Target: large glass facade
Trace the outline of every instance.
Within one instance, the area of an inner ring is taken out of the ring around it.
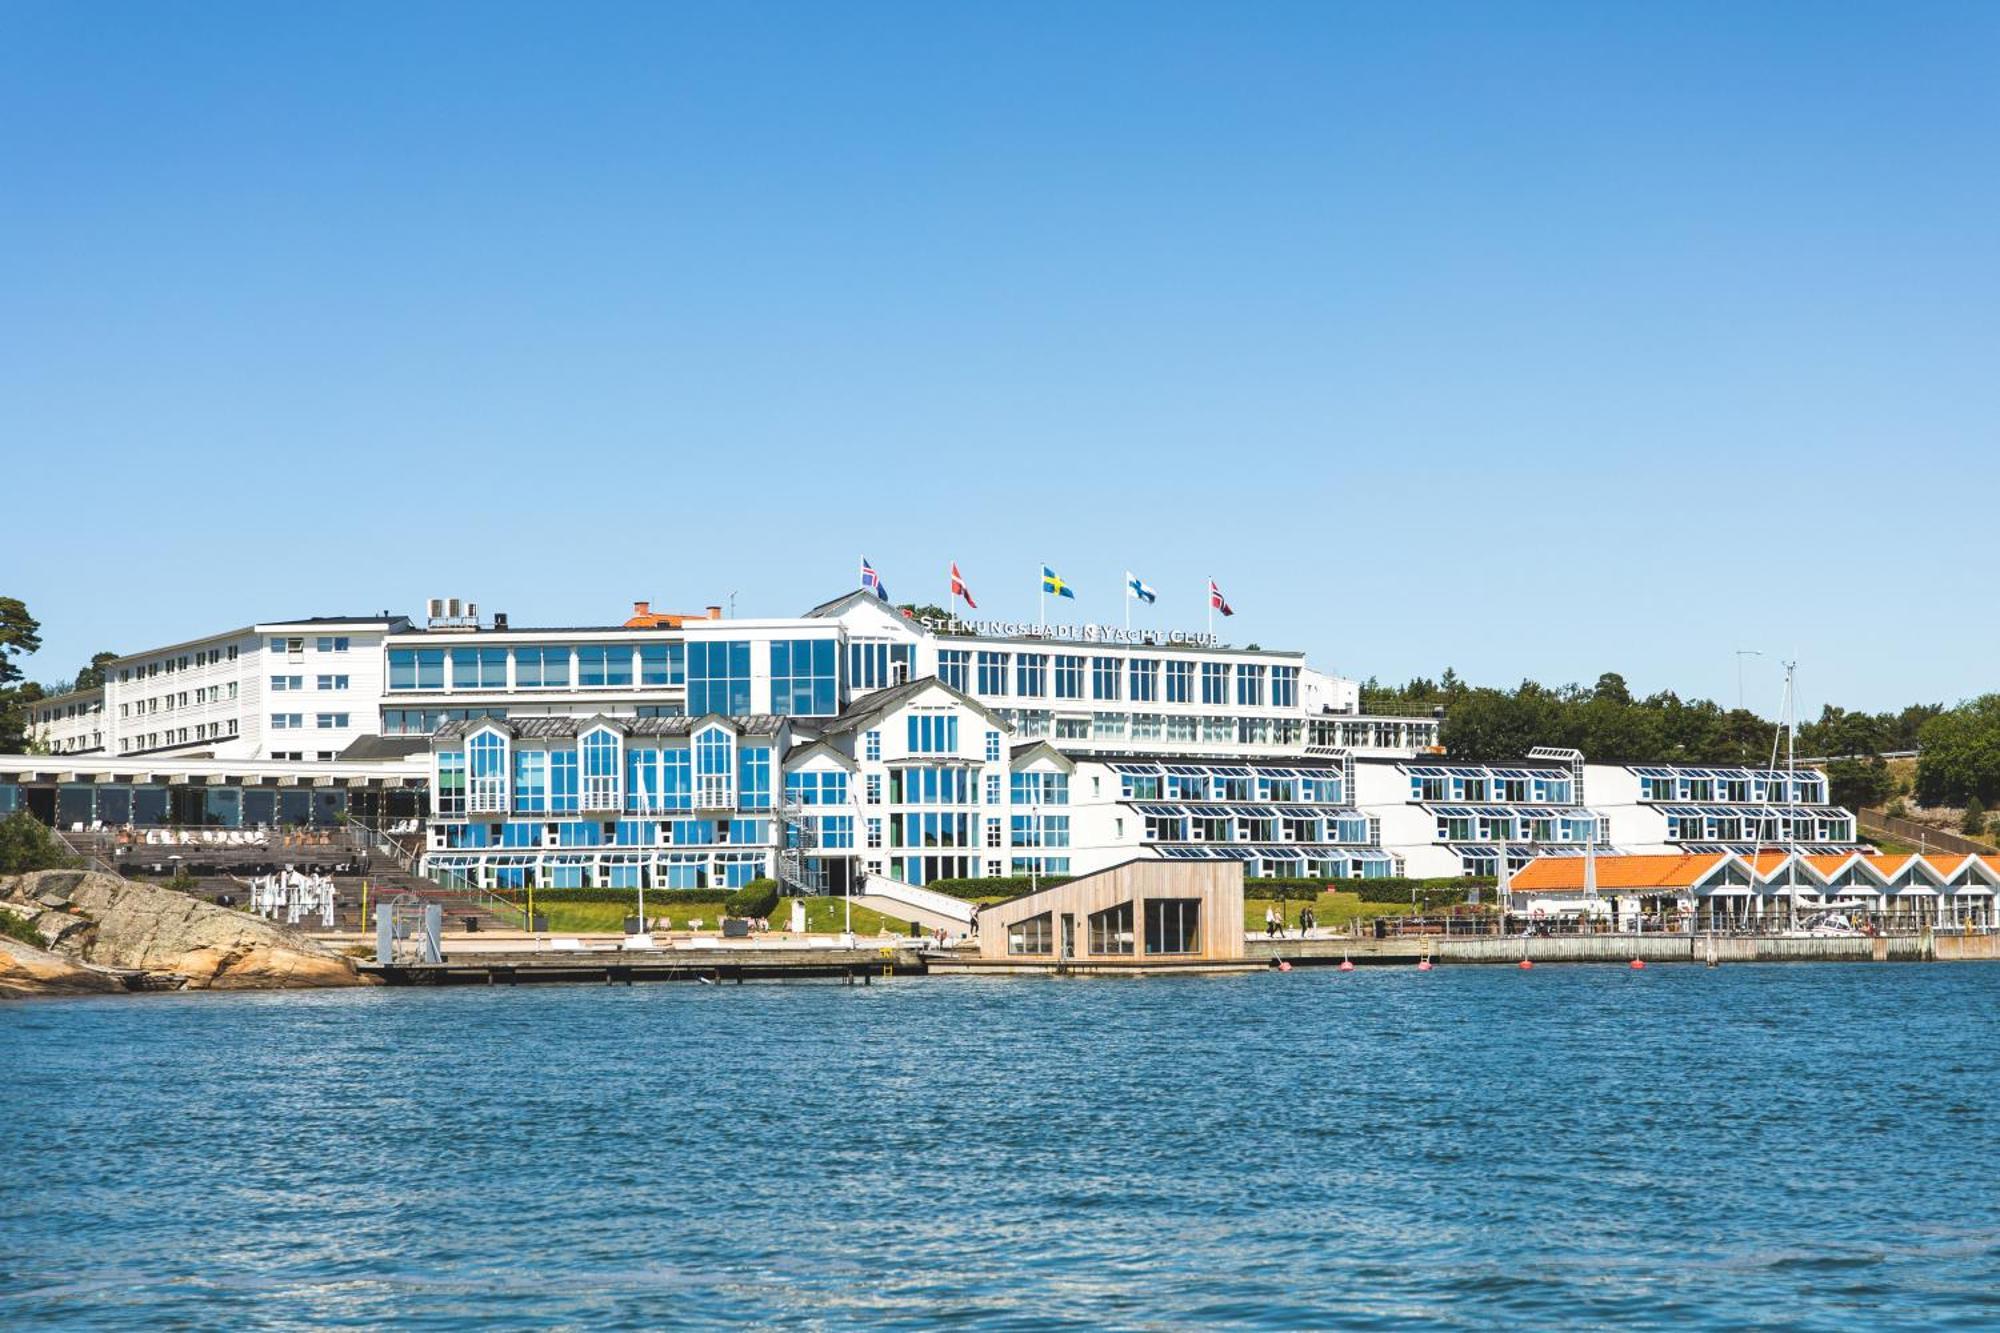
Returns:
[[[838,708],[837,645],[833,639],[774,640],[769,646],[772,700],[771,712],[793,716],[831,716]],[[747,702],[741,712],[748,712]]]
[[[736,716],[748,714],[751,709],[751,681],[750,644],[746,641],[696,641],[687,644],[687,672],[688,712],[697,717],[712,713]]]

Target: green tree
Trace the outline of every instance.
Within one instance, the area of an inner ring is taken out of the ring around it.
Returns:
[[[1841,758],[1830,761],[1825,767],[1831,802],[1851,809],[1880,806],[1894,794],[1894,780],[1882,758],[1872,756],[1867,758]]]
[[[49,828],[24,810],[16,810],[0,822],[0,874],[21,874],[44,869],[74,868],[79,862],[54,836]]]
[[[40,649],[39,624],[30,614],[24,602],[17,598],[0,597],[0,686],[13,685],[24,677],[15,657],[33,654]]]
[[[2000,798],[2000,694],[1988,694],[1926,720],[1919,733],[1921,752],[1917,763],[1916,794],[1924,805],[1947,805],[1963,803],[1975,797],[1988,804]]]
[[[105,683],[105,669],[108,664],[116,660],[121,655],[108,651],[100,651],[91,657],[89,665],[78,672],[72,686],[73,690],[83,690],[101,688]]]
[[[1961,829],[1967,835],[1976,837],[1984,833],[1987,821],[1985,806],[1975,795],[1967,801],[1961,823]]]
[[[25,603],[15,597],[0,597],[0,753],[18,753],[24,749],[29,720],[25,705],[31,701],[26,692],[32,690],[34,699],[41,697],[39,688],[23,682],[23,673],[16,659],[33,653],[40,648],[39,623],[29,613]]]

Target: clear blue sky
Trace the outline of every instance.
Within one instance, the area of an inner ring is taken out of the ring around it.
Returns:
[[[1780,654],[1798,653],[1805,699],[1883,708],[1990,689],[2000,633],[1985,598],[2000,405],[2000,5],[1482,4],[119,5],[13,0],[0,11],[0,448],[8,481],[0,592],[24,597],[46,627],[33,675],[67,676],[96,648],[134,649],[261,618],[393,608],[458,593],[527,623],[615,622],[635,597],[687,608],[737,592],[739,613],[790,614],[848,587],[865,552],[899,598],[940,599],[954,557],[990,612],[1032,617],[1043,559],[1083,589],[1077,615],[1116,621],[1127,566],[1163,590],[1156,624],[1198,625],[1211,571],[1239,609],[1231,637],[1299,648],[1345,674],[1580,681],[1617,668],[1635,685],[1734,699],[1736,647],[1764,648],[1750,701],[1770,711]]]

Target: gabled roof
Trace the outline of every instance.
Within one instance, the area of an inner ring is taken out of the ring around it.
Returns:
[[[793,746],[783,759],[787,769],[816,758],[827,757],[834,759],[843,767],[852,770],[858,767],[855,760],[824,740],[814,740],[807,743]]]
[[[928,633],[922,627],[892,604],[881,600],[871,590],[855,589],[805,611],[803,618],[833,619],[858,605],[873,606],[886,617],[909,628],[918,635]]]
[[[1067,770],[1073,772],[1077,766],[1074,760],[1044,739],[1011,747],[1009,754],[1010,767],[1016,767],[1045,758],[1056,760]]]
[[[631,737],[686,737],[711,721],[725,724],[742,736],[775,737],[790,720],[783,716],[764,714],[729,716],[712,713],[701,717],[627,717],[606,715],[578,716],[538,715],[500,719],[482,718],[447,721],[433,733],[433,739],[447,741],[460,739],[479,729],[494,729],[521,739],[568,738],[578,736],[601,725]]]
[[[975,711],[992,725],[1004,732],[1011,732],[1012,728],[994,712],[969,694],[945,684],[935,676],[927,676],[872,693],[832,720],[821,724],[821,734],[831,736],[861,729],[900,708],[931,689],[942,690],[954,700]]]
[[[1602,855],[1595,858],[1596,883],[1600,890],[1689,888],[1701,883],[1725,863],[1738,859],[1727,853],[1665,854]],[[1581,856],[1547,856],[1536,858],[1513,876],[1510,888],[1516,892],[1556,891],[1580,891],[1585,887],[1586,858]]]

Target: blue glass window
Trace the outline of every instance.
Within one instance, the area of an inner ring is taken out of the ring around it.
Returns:
[[[515,684],[521,688],[567,688],[571,681],[571,648],[567,646],[520,647],[514,650]]]
[[[946,685],[962,691],[967,688],[967,673],[970,653],[963,650],[944,650],[939,652],[939,679]]]
[[[698,717],[711,713],[738,716],[750,713],[750,644],[746,641],[694,641],[687,645],[687,685],[689,714]]]
[[[1084,660],[1081,656],[1057,654],[1055,658],[1055,697],[1061,699],[1081,699],[1083,695],[1083,674]]]
[[[514,804],[516,809],[524,813],[539,813],[548,810],[547,767],[547,753],[539,750],[517,750],[514,763]]]
[[[851,644],[849,651],[849,679],[851,688],[859,690],[883,688],[907,680],[909,673],[910,645],[862,642]]]
[[[1271,706],[1289,708],[1297,706],[1297,689],[1299,668],[1291,666],[1274,666],[1271,671]]]
[[[577,648],[578,683],[582,687],[623,687],[632,685],[632,663],[633,651],[630,645],[585,645]]]
[[[1117,700],[1120,696],[1120,684],[1122,673],[1122,662],[1118,658],[1101,656],[1092,658],[1092,698],[1098,700]]]
[[[997,762],[1001,756],[1002,733],[990,729],[986,734],[985,755],[987,762]]]
[[[583,808],[591,810],[609,810],[618,808],[618,790],[620,771],[620,738],[607,728],[599,727],[585,734],[581,744],[583,788]]]
[[[773,713],[793,716],[825,716],[837,712],[837,644],[831,639],[774,640],[769,646]]]
[[[1159,660],[1155,659],[1135,658],[1130,661],[1129,672],[1130,680],[1129,697],[1132,702],[1155,702],[1158,697]]]
[[[469,811],[476,813],[498,813],[506,810],[507,743],[504,737],[491,731],[485,731],[472,736],[467,743],[467,764],[469,779]]]
[[[1016,805],[1067,805],[1069,800],[1068,775],[1060,772],[1023,772],[1011,775],[1011,802]]]
[[[1264,667],[1260,664],[1241,664],[1237,670],[1237,704],[1244,706],[1262,706],[1264,701]]]
[[[456,648],[451,651],[452,685],[453,689],[504,689],[507,685],[507,650],[503,648]]]
[[[1193,698],[1193,686],[1194,662],[1182,660],[1168,660],[1167,665],[1167,683],[1166,700],[1170,703],[1191,703]]]
[[[1016,659],[1016,693],[1024,697],[1033,698],[1043,697],[1047,692],[1046,677],[1047,653],[1024,653],[1018,655]]]
[[[655,748],[627,748],[626,755],[626,785],[625,790],[626,810],[634,812],[655,812],[662,809],[659,782],[659,753]]]
[[[570,813],[578,810],[579,792],[579,768],[577,751],[572,748],[549,751],[549,809],[551,813]]]
[[[845,805],[848,800],[848,775],[842,770],[790,772],[785,775],[786,798],[802,805]]]
[[[1201,671],[1202,687],[1202,704],[1225,704],[1229,703],[1228,690],[1229,664],[1220,662],[1203,662]]]
[[[641,684],[651,686],[677,686],[685,683],[685,649],[682,643],[643,644],[639,649]]]
[[[771,766],[772,748],[764,745],[743,745],[739,751],[739,807],[750,810],[768,810],[772,805]]]
[[[557,825],[559,846],[571,847],[578,846],[597,846],[603,844],[603,832],[601,824],[593,820],[566,821]]]
[[[977,693],[982,696],[1004,696],[1008,693],[1007,685],[1009,654],[998,652],[982,651],[977,654]]]
[[[389,690],[442,690],[444,686],[444,668],[445,654],[443,649],[394,649],[389,653]]]
[[[958,718],[952,715],[920,714],[907,718],[908,750],[912,753],[955,753],[958,747]]]
[[[685,746],[675,746],[662,751],[661,809],[671,811],[692,809],[692,784],[691,751]]]
[[[721,809],[733,806],[734,747],[731,735],[720,727],[711,727],[698,734],[694,741],[696,794],[696,806],[702,809]]]
[[[463,751],[441,751],[436,754],[437,788],[435,806],[436,813],[442,816],[463,815],[465,811],[465,757]]]

